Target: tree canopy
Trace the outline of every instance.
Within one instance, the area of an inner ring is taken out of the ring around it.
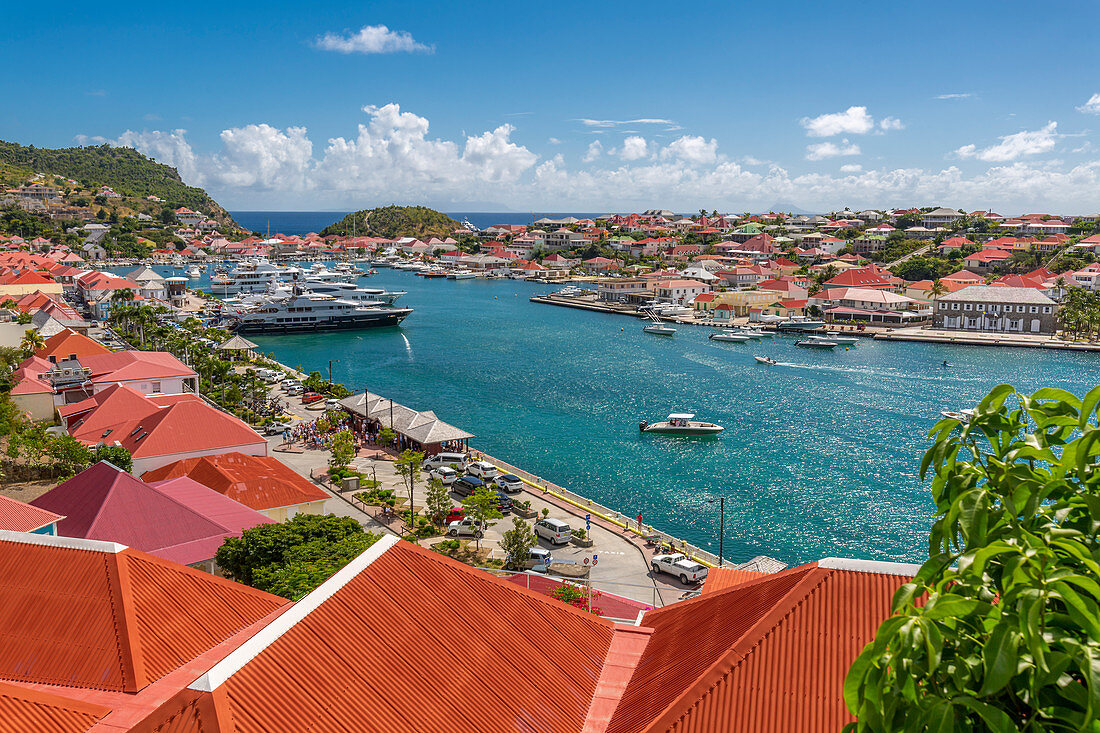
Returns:
[[[863,731],[1100,731],[1100,467],[1100,428],[1097,424],[1100,386],[1081,399],[1063,390],[1047,388],[1026,396],[1003,384],[983,399],[967,422],[940,420],[928,434],[933,441],[921,464],[922,478],[932,471],[931,491],[937,514],[929,537],[929,557],[912,581],[900,587],[893,600],[894,612],[850,669],[845,685],[846,704],[859,721],[847,729]]]
[[[379,535],[365,532],[357,521],[349,517],[331,515],[299,515],[283,523],[262,525],[243,531],[241,538],[228,538],[216,554],[216,562],[236,580],[268,592],[293,600],[300,598],[321,584],[377,540]]]

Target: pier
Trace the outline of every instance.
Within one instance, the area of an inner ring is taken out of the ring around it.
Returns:
[[[914,328],[899,329],[878,331],[874,336],[875,340],[905,341],[948,344],[955,345],[1016,347],[1095,352],[1100,350],[1100,344],[1065,341],[1046,334],[1030,334],[995,332],[976,332]]]

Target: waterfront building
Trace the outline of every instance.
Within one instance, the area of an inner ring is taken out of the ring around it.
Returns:
[[[698,311],[711,311],[713,318],[720,319],[724,317],[742,317],[750,315],[751,310],[766,307],[785,297],[784,293],[772,290],[754,289],[750,290],[733,290],[718,292],[710,292],[697,295],[689,304]]]
[[[933,326],[940,329],[1053,335],[1057,331],[1058,325],[1056,317],[1057,303],[1037,289],[1026,287],[972,285],[941,297],[937,301]]]
[[[650,300],[653,296],[653,281],[645,278],[624,278],[601,282],[597,284],[597,299],[606,302],[620,302],[624,303]]]
[[[892,325],[905,325],[928,318],[930,314],[926,309],[926,304],[883,288],[853,288],[827,288],[816,295],[809,296],[808,301],[810,305],[816,305],[822,309],[827,321],[859,321]]]
[[[683,305],[692,302],[697,295],[710,291],[710,285],[694,280],[676,279],[654,282],[653,288],[656,299],[665,302]]]
[[[468,450],[469,439],[474,435],[441,420],[431,411],[417,411],[386,398],[369,392],[364,392],[340,400],[340,405],[354,420],[356,431],[362,433],[376,433],[388,428],[398,435],[398,448],[402,450],[409,448],[431,455],[446,451],[449,446],[461,446],[462,451]]]
[[[879,289],[886,290],[893,289],[897,286],[890,281],[890,272],[873,265],[865,267],[854,267],[841,272],[823,284],[824,289],[845,288]]]

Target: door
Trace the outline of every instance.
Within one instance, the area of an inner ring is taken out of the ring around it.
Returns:
[[[1036,333],[1040,331],[1040,319],[1031,319],[1031,332]]]

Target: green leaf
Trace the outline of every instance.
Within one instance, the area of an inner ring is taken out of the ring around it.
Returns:
[[[985,696],[1001,690],[1017,672],[1018,650],[1018,638],[1007,623],[1002,622],[995,627],[982,650],[983,665],[985,673],[982,686],[978,694]]]

